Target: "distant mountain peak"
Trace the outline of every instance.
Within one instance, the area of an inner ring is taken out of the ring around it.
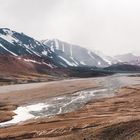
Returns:
[[[59,55],[60,55],[64,54],[66,58],[67,57],[68,57],[78,64],[78,65],[83,66],[89,66],[104,67],[109,65],[108,63],[95,53],[92,51],[78,45],[76,45],[62,41],[58,39],[53,39],[51,40],[43,41],[43,43],[51,48],[51,50]]]
[[[0,28],[0,34],[6,35],[10,34],[8,35],[11,35],[15,32],[7,28]]]
[[[76,45],[62,41],[58,39],[49,39],[41,41],[39,41],[23,33],[19,33],[15,31],[13,31],[7,28],[0,28],[0,55],[11,55],[15,57],[19,57],[24,58],[21,60],[23,60],[30,63],[34,63],[51,65],[53,67],[66,67],[64,68],[71,67],[106,67],[119,62],[124,62],[139,63],[140,58],[130,53],[116,57],[112,57],[101,54],[103,53],[98,53],[87,49],[78,45]]]
[[[11,30],[7,28],[1,28],[0,31],[0,54],[5,55],[11,55],[18,58],[24,58],[20,60],[22,60],[31,63],[45,64],[52,65],[59,67],[79,67],[77,66],[83,67],[81,66],[103,67],[108,65],[101,57],[86,49],[77,45],[73,45],[69,43],[55,39],[49,40],[39,41],[22,33],[19,33]]]

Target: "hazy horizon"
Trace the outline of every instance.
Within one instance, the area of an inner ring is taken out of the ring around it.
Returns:
[[[9,28],[18,32],[22,32],[34,38],[39,40],[55,38],[74,44],[93,50],[98,50],[108,55],[114,55],[132,52],[137,55],[140,55],[140,21],[140,0],[119,0],[115,1],[109,0],[93,0],[95,1],[87,0],[77,0],[73,1],[69,0],[10,0],[0,0],[0,28]]]

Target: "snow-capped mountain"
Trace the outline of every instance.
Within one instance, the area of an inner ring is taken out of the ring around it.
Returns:
[[[23,60],[27,62],[42,64],[44,64],[51,68],[55,67],[59,67],[78,66],[72,59],[66,60],[62,57],[57,55],[56,53],[51,50],[51,48],[36,40],[22,33],[19,33],[6,28],[2,28],[1,30],[0,28],[0,54],[3,55],[3,54],[10,55],[17,57],[19,59],[25,58]]]
[[[0,54],[3,55],[3,54],[10,55],[14,56],[27,62],[34,63],[42,64],[46,65],[51,68],[58,67],[66,67],[64,68],[71,67],[83,67],[81,66],[103,67],[108,66],[108,63],[105,61],[100,57],[91,51],[88,50],[79,46],[69,44],[69,43],[64,42],[57,40],[38,41],[33,38],[28,36],[23,33],[19,33],[6,28],[1,28],[0,31]]]
[[[123,55],[110,56],[104,55],[102,52],[94,50],[96,51],[93,51],[105,61],[108,62],[109,65],[120,64],[126,64],[130,65],[128,64],[133,65],[140,65],[140,56],[137,56],[132,53],[122,54]]]
[[[110,56],[106,55],[99,51],[95,50],[93,51],[99,56],[110,65],[112,65],[120,62],[118,59],[112,56]]]
[[[56,39],[50,40],[39,41],[33,38],[28,36],[23,33],[19,33],[6,28],[1,28],[0,31],[0,56],[13,56],[14,58],[27,63],[36,65],[38,65],[33,67],[43,66],[43,69],[48,68],[50,69],[57,68],[80,67],[107,67],[113,64],[115,64],[119,62],[127,62],[131,64],[132,63],[137,65],[140,64],[140,57],[128,54],[124,56],[118,56],[114,57],[106,56],[101,53],[94,52],[80,46],[61,41]]]
[[[126,53],[128,54],[124,54],[115,56],[115,58],[119,60],[121,62],[129,62],[127,63],[132,62],[136,62],[140,61],[140,56],[137,56],[132,53]]]
[[[46,40],[42,41],[43,44],[49,46],[52,52],[55,52],[59,57],[64,59],[64,61],[70,60],[73,61],[73,66],[92,66],[101,67],[105,67],[110,65],[107,61],[101,58],[100,56],[89,50],[80,46],[71,44],[66,42],[61,41],[57,39],[54,39],[50,40]]]
[[[14,56],[19,59],[30,62],[34,63],[38,63],[39,64],[43,63],[47,65],[49,66],[47,67],[53,67],[53,65],[48,61],[44,59],[44,61],[42,58],[47,55],[47,57],[52,54],[51,50],[47,47],[42,44],[38,41],[30,37],[25,35],[26,34],[16,32],[6,28],[2,28],[1,30],[0,28],[0,54],[3,55],[7,55]],[[23,59],[21,58],[25,58]]]
[[[123,62],[134,65],[140,65],[140,56],[137,56],[132,53],[126,53],[128,54],[124,54],[115,56],[115,58],[121,62]]]

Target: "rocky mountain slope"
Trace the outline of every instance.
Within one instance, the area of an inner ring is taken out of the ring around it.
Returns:
[[[56,53],[60,58],[62,57],[66,59],[71,59],[75,62],[74,66],[88,66],[105,67],[110,65],[110,63],[106,60],[105,60],[101,57],[95,53],[87,49],[80,46],[71,44],[66,42],[61,41],[57,39],[54,39],[50,40],[46,40],[42,41],[44,45],[46,45],[50,47],[52,51]]]
[[[2,55],[13,56],[17,58],[18,59],[24,58],[23,60],[30,63],[34,63],[42,65],[43,64],[47,65],[50,68],[55,68],[55,67],[64,65],[62,60],[60,59],[59,59],[57,55],[50,50],[50,48],[44,45],[38,41],[22,33],[18,33],[9,29],[0,29],[0,54]]]
[[[46,81],[50,81],[58,79],[62,79],[70,76],[75,77],[82,77],[102,75],[106,74],[107,73],[95,71],[97,72],[91,72],[93,71],[90,67],[95,68],[95,64],[89,67],[88,62],[87,64],[83,63],[82,64],[80,60],[77,60],[74,56],[72,57],[65,52],[61,50],[59,50],[55,51],[52,47],[34,39],[34,38],[28,36],[22,33],[19,33],[6,28],[1,28],[0,31],[0,85],[2,85],[14,83],[24,83],[33,82]],[[101,57],[96,56],[98,58],[102,61]],[[91,57],[87,53],[87,58]],[[88,51],[85,49],[81,48],[81,50],[85,50]],[[83,69],[84,66],[87,69]]]
[[[39,73],[56,74],[63,75],[63,73],[68,73],[73,76],[74,75],[84,70],[84,76],[91,72],[90,76],[91,75],[93,75],[93,70],[96,69],[96,72],[94,72],[94,76],[98,72],[96,68],[101,68],[108,67],[113,64],[115,64],[119,62],[123,63],[124,62],[132,65],[138,65],[140,64],[139,57],[129,54],[122,56],[118,56],[114,57],[106,56],[100,53],[91,51],[87,49],[77,45],[75,45],[55,39],[49,40],[39,41],[33,38],[28,36],[23,33],[19,33],[6,28],[0,28],[0,59],[1,57],[0,64],[0,72],[3,73],[12,72],[12,74],[15,73],[23,73],[21,74],[29,73],[27,74],[34,73]],[[73,71],[74,69],[74,73],[73,75]],[[86,67],[86,72],[85,70]]]
[[[125,62],[129,64],[136,65],[140,65],[140,56],[137,56],[131,53],[126,53],[128,54],[124,54],[115,56],[115,58],[121,62]]]
[[[22,56],[27,63],[27,61],[33,63],[44,64],[51,68],[60,67],[66,67],[64,68],[71,67],[87,66],[98,67],[103,67],[108,66],[108,63],[102,59],[102,58],[90,51],[86,49],[79,46],[72,45],[58,40],[53,40],[45,41],[41,42],[36,40],[31,37],[28,36],[23,33],[19,33],[6,28],[1,28],[0,31],[0,54],[3,55],[11,55],[17,57],[19,60]]]

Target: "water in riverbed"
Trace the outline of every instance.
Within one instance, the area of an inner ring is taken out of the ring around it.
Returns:
[[[100,89],[96,90],[88,90],[80,91],[70,95],[62,96],[51,98],[50,98],[43,103],[39,103],[31,105],[18,107],[14,112],[14,113],[18,114],[14,116],[12,120],[2,123],[0,123],[0,127],[7,126],[21,122],[31,119],[33,119],[41,117],[47,117],[52,116],[57,114],[61,114],[73,111],[78,109],[88,102],[90,101],[98,95],[98,96],[102,94],[108,90],[106,89]],[[100,94],[97,94],[98,93]]]

